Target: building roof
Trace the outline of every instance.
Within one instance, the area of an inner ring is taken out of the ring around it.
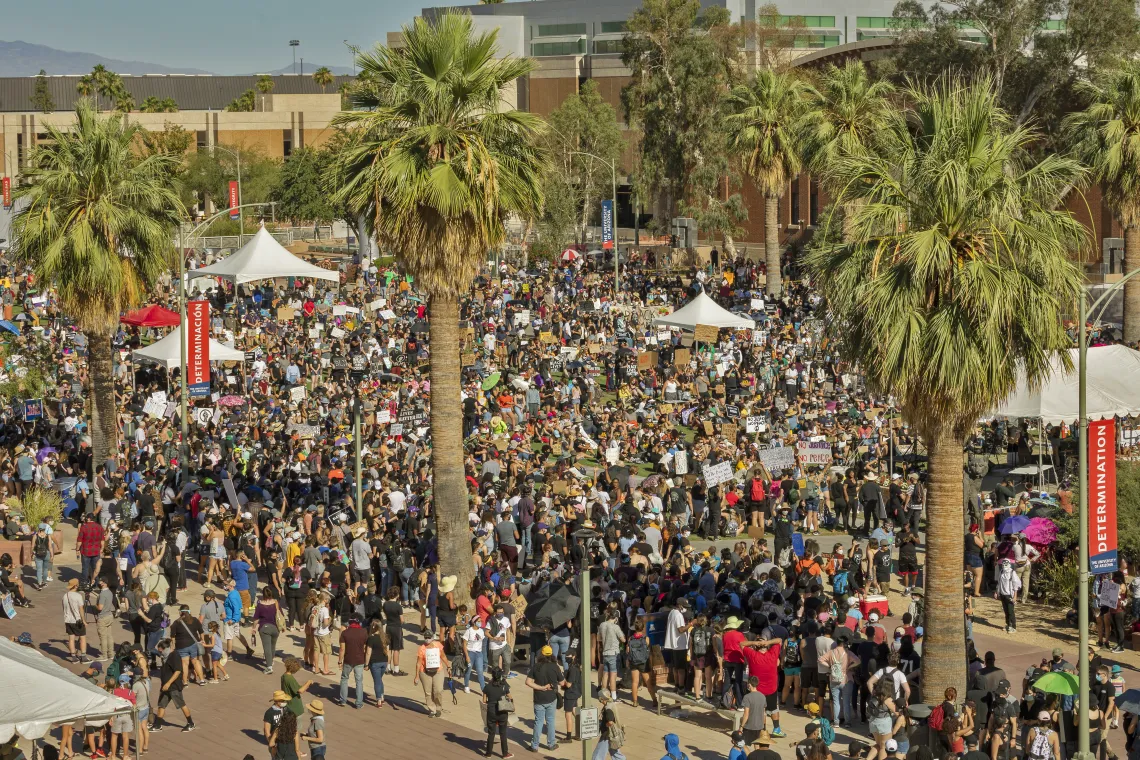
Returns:
[[[174,98],[180,110],[221,110],[248,89],[255,89],[260,76],[174,75],[159,75],[122,76],[123,85],[140,105],[146,97]],[[31,101],[35,89],[37,77],[0,77],[0,112],[32,112],[36,110]],[[353,80],[348,76],[337,76],[323,91],[310,74],[300,75],[275,75],[271,77],[274,82],[273,94],[311,94],[334,93],[342,82]],[[57,111],[72,111],[79,96],[75,88],[80,76],[47,76],[48,86]]]

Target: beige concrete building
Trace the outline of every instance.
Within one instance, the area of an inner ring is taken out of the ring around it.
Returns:
[[[349,77],[338,77],[323,89],[310,76],[284,75],[272,76],[273,90],[265,95],[257,90],[258,76],[147,75],[122,77],[124,87],[131,93],[138,107],[147,97],[172,98],[180,109],[172,113],[130,113],[130,119],[151,130],[163,130],[166,124],[178,125],[195,135],[198,149],[224,144],[258,150],[271,158],[284,158],[297,148],[317,146],[331,135],[330,123],[342,104],[338,88]],[[65,128],[74,123],[74,106],[79,97],[76,76],[46,77],[54,107],[50,114],[35,110],[32,103],[37,77],[0,78],[0,176],[17,178],[32,147],[46,138],[46,124]],[[225,107],[248,90],[255,92],[255,110],[251,112],[226,112]],[[104,98],[103,107],[110,107]]]

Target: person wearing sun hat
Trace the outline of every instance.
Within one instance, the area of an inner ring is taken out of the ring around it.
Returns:
[[[319,699],[314,699],[305,707],[310,713],[310,722],[307,731],[300,736],[309,746],[312,760],[321,760],[325,757],[327,748],[324,731],[325,725],[325,711],[323,702]]]

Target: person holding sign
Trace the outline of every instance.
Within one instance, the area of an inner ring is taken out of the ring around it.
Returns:
[[[422,683],[424,694],[424,703],[430,717],[442,717],[442,696],[444,688],[444,674],[448,671],[449,663],[437,633],[429,633],[426,642],[418,648],[416,673],[413,679],[413,686]]]

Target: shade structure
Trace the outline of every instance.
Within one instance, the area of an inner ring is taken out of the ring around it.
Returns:
[[[177,368],[181,366],[181,349],[179,343],[181,336],[181,327],[173,330],[162,339],[146,347],[133,351],[132,356],[137,361],[144,361],[162,365],[167,369]],[[210,338],[209,342],[210,362],[227,361],[244,361],[245,355],[243,351],[229,347]]]
[[[1120,345],[1109,345],[1089,348],[1087,352],[1087,417],[1091,420],[1140,415],[1140,352]],[[1069,350],[1073,368],[1069,373],[1063,372],[1059,357],[1054,359],[1050,374],[1040,388],[1030,389],[1023,375],[1015,392],[993,412],[995,416],[1042,419],[1046,424],[1057,424],[1076,421],[1079,416],[1079,403],[1078,350]]]
[[[149,305],[138,310],[122,316],[119,322],[126,324],[142,327],[174,327],[180,325],[180,319],[178,314],[162,307],[157,305]]]
[[[0,691],[0,743],[8,742],[14,734],[28,740],[39,739],[48,733],[53,725],[85,718],[89,725],[100,724],[116,714],[128,714],[133,710],[130,703],[106,692],[67,670],[43,654],[0,637],[0,683],[5,685]]]
[[[754,320],[737,315],[723,308],[702,291],[689,303],[669,314],[654,320],[654,325],[681,328],[692,332],[697,325],[708,325],[720,328],[743,329],[755,329]]]
[[[189,272],[187,278],[218,277],[237,284],[281,277],[311,278],[340,282],[339,272],[327,270],[304,261],[289,252],[262,226],[258,231],[239,251],[209,266]]]

